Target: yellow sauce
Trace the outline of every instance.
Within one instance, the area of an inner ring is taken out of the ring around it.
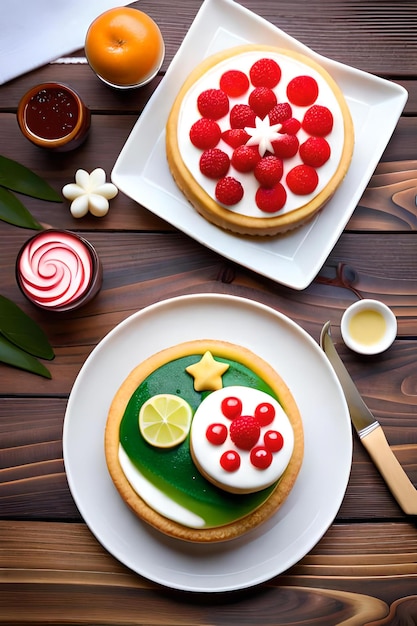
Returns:
[[[383,337],[386,331],[386,322],[384,316],[377,311],[367,309],[360,311],[352,316],[349,322],[348,329],[353,340],[363,345],[371,345],[380,341]]]

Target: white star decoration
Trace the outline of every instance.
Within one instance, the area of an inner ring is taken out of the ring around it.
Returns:
[[[267,150],[268,151],[273,152],[272,142],[280,138],[279,130],[283,127],[280,123],[274,125],[270,125],[268,115],[263,119],[256,117],[255,122],[255,127],[245,127],[244,129],[246,133],[250,135],[250,139],[246,143],[247,146],[253,146],[258,145],[259,152],[262,158]]]
[[[90,211],[95,217],[102,217],[107,214],[109,207],[109,200],[113,198],[117,195],[118,191],[117,187],[111,183],[106,183],[106,176],[105,171],[101,168],[97,168],[90,173],[82,169],[77,170],[75,177],[75,183],[71,183],[64,186],[62,192],[65,198],[71,201],[70,211],[74,218],[80,218],[86,215]]]

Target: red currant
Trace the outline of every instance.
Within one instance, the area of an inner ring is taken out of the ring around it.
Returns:
[[[264,438],[264,442],[265,446],[269,451],[273,452],[277,452],[283,448],[284,442],[283,435],[279,432],[274,430],[270,430],[265,433]]]
[[[242,409],[242,403],[240,399],[236,397],[229,396],[229,397],[224,398],[221,404],[221,410],[224,416],[230,419],[233,419],[241,415]]]
[[[220,445],[224,443],[227,437],[227,428],[224,424],[218,423],[214,423],[209,425],[206,432],[206,437],[209,442],[214,445]]]
[[[273,458],[271,451],[263,447],[259,446],[252,449],[250,455],[250,460],[253,466],[259,469],[266,469],[271,465]]]
[[[241,462],[239,454],[236,451],[230,450],[224,453],[223,453],[220,459],[220,465],[225,471],[232,472],[236,471],[240,466],[240,462]]]
[[[274,420],[275,416],[275,409],[273,405],[269,402],[265,402],[258,405],[255,410],[255,416],[259,421],[261,426],[266,426],[270,424]]]

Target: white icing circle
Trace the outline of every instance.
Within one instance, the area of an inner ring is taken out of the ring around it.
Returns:
[[[278,402],[268,394],[256,389],[240,386],[229,386],[213,392],[204,399],[198,408],[193,419],[190,435],[190,444],[193,457],[197,465],[207,479],[227,490],[239,493],[247,493],[261,490],[269,486],[278,480],[285,470],[290,460],[294,446],[294,433],[289,419]],[[263,445],[264,434],[269,430],[274,430],[280,432],[284,440],[283,446],[279,452],[273,452],[271,464],[265,469],[258,469],[250,463],[250,451],[238,448],[231,439],[230,432],[222,445],[214,445],[208,441],[206,434],[207,429],[212,423],[223,424],[229,429],[232,421],[222,413],[221,406],[222,401],[229,396],[241,398],[242,404],[242,415],[254,416],[256,407],[260,404],[266,402],[270,403],[275,409],[275,416],[272,422],[266,426],[261,427],[260,437],[256,445]],[[220,461],[222,454],[230,450],[236,451],[239,455],[241,460],[240,466],[236,471],[230,472],[222,468]]]
[[[284,159],[284,173],[281,182],[287,193],[286,203],[279,213],[283,214],[291,212],[308,203],[324,189],[337,170],[342,154],[345,136],[343,115],[335,94],[323,76],[314,68],[288,55],[272,51],[250,51],[234,56],[219,63],[210,69],[196,81],[184,96],[178,120],[177,132],[179,150],[184,163],[198,184],[215,200],[216,180],[211,180],[202,174],[199,167],[199,162],[202,152],[191,143],[189,133],[192,124],[201,117],[197,107],[197,98],[205,89],[219,88],[220,79],[224,72],[231,69],[243,71],[248,77],[251,66],[261,58],[270,58],[276,61],[282,70],[281,78],[278,84],[273,90],[277,97],[278,103],[288,102],[286,91],[289,82],[294,78],[301,75],[308,75],[315,79],[319,88],[319,94],[314,104],[325,106],[333,113],[333,130],[325,138],[331,149],[331,155],[328,161],[318,169],[319,183],[315,190],[309,195],[297,195],[290,191],[285,181],[286,174],[294,167],[303,163],[298,152],[293,158]],[[252,173],[245,174],[237,171],[231,165],[227,175],[234,177],[242,183],[245,191],[243,199],[231,208],[236,213],[247,216],[259,218],[270,217],[275,214],[267,214],[256,207],[255,195],[259,185]],[[292,116],[301,122],[310,105],[304,107],[291,104]],[[248,97],[253,88],[252,84],[249,91],[239,98],[230,98],[230,109],[237,104],[247,104]],[[230,129],[229,113],[221,119],[217,120],[222,132]],[[221,139],[217,146],[231,157],[234,149]],[[301,128],[297,134],[300,145],[311,136]]]

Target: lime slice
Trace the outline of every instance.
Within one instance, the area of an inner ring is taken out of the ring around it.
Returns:
[[[192,408],[185,400],[175,395],[169,394],[161,394],[152,396],[142,406],[139,413],[139,425],[140,431],[146,442],[156,447],[165,448],[173,447],[184,441],[190,429],[192,416]]]

